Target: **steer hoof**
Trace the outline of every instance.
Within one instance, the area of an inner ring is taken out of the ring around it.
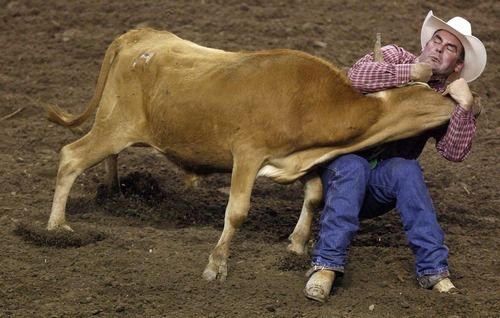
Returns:
[[[294,253],[298,255],[306,255],[307,253],[307,247],[301,244],[294,243],[290,243],[287,247],[287,251],[290,252]]]
[[[205,269],[202,275],[203,278],[208,281],[220,280],[221,282],[225,281],[225,280],[227,276],[227,265],[221,265],[217,266],[217,265],[209,263]]]
[[[49,223],[47,227],[47,230],[52,231],[59,231],[57,230],[65,231],[74,232],[72,228],[66,224],[57,225]]]

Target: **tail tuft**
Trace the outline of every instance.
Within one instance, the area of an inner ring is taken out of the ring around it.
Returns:
[[[83,130],[79,127],[83,122],[80,116],[76,116],[71,114],[55,105],[46,105],[45,108],[45,114],[48,120],[66,128],[70,129],[76,134],[81,134]]]

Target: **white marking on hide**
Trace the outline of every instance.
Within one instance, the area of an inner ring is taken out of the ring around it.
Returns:
[[[134,69],[136,65],[140,60],[144,60],[144,64],[143,67],[147,64],[154,54],[153,52],[143,52],[143,53],[138,56],[138,57],[134,59],[133,66]]]
[[[281,176],[285,173],[284,172],[282,169],[275,168],[277,167],[270,165],[266,165],[260,169],[257,175],[257,177],[267,177],[271,179]]]
[[[307,170],[298,170],[298,166],[297,169],[292,169],[289,167],[288,169],[278,168],[276,166],[268,164],[261,168],[258,173],[256,177],[266,177],[278,183],[285,184],[291,183],[300,177],[307,173]]]
[[[379,91],[381,92],[377,92],[369,95],[374,96],[383,100],[385,100],[387,95],[387,92],[385,91]]]

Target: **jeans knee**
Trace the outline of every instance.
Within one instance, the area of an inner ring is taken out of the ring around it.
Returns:
[[[391,165],[392,175],[399,180],[412,180],[416,178],[423,179],[423,175],[422,170],[420,164],[417,160],[412,160],[401,158],[391,158]]]
[[[420,164],[417,160],[411,159],[407,159],[399,157],[394,157],[396,158],[389,159],[393,161],[392,162],[391,164],[397,166],[399,170],[400,169],[419,169],[420,171]]]
[[[352,171],[358,171],[364,173],[369,172],[370,166],[367,160],[357,155],[352,154],[348,154],[339,157],[331,162],[328,166],[337,171],[341,170]]]
[[[370,170],[370,165],[367,160],[359,156],[352,154],[347,154],[339,157],[329,163],[323,169],[322,177],[322,181],[324,186],[329,183],[334,179],[345,179],[358,180],[361,182],[366,184],[368,181],[371,169]]]

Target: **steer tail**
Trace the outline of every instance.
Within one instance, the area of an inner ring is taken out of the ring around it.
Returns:
[[[121,42],[118,38],[107,49],[104,59],[102,63],[100,72],[95,91],[92,100],[84,112],[78,115],[73,115],[62,109],[54,105],[45,106],[46,115],[49,120],[58,124],[64,127],[73,129],[76,128],[85,122],[91,115],[99,104],[107,79],[112,64],[121,47]]]

